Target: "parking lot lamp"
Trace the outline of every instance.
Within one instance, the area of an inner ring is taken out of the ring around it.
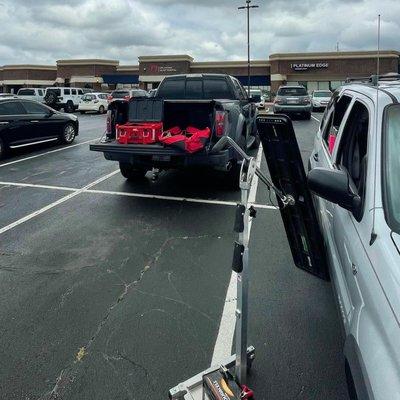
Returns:
[[[250,73],[251,68],[250,59],[250,9],[253,8],[259,8],[259,6],[257,5],[250,5],[252,0],[246,0],[246,5],[244,6],[238,7],[239,10],[246,9],[247,11],[247,37],[248,57],[248,95],[250,98],[250,79],[251,71]]]

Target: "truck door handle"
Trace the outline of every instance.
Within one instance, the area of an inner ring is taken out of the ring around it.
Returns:
[[[320,154],[316,153],[313,155],[313,159],[318,162],[319,160],[319,155]]]
[[[0,125],[6,125],[10,123],[7,121],[2,121],[1,123],[0,121]]]
[[[38,120],[31,120],[30,122],[34,123],[38,123],[40,121]]]

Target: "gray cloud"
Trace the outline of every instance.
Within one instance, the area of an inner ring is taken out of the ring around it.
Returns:
[[[0,23],[2,27],[2,39],[0,43],[0,64],[19,63],[45,63],[54,64],[58,58],[108,58],[117,59],[126,64],[136,63],[139,55],[188,53],[199,61],[204,60],[244,59],[246,55],[245,12],[237,10],[244,0],[130,0],[65,0],[61,1],[47,0],[0,0]],[[252,12],[252,58],[264,59],[274,52],[307,51],[333,51],[338,41],[342,50],[372,49],[376,48],[376,21],[378,12],[382,14],[382,48],[399,50],[400,4],[399,0],[339,0],[252,0],[261,7]]]

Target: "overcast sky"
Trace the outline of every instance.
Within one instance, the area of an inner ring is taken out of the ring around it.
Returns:
[[[245,0],[35,0],[0,0],[0,23],[1,29],[0,52],[0,65],[19,63],[54,64],[57,59],[74,58],[107,58],[120,60],[121,64],[137,64],[137,57],[141,55],[170,54],[189,54],[198,61],[219,60],[237,60],[246,58],[246,23],[244,11],[236,10]],[[252,13],[252,59],[266,59],[271,53],[284,52],[333,51],[338,41],[341,50],[370,50],[376,48],[377,13],[382,13],[382,48],[400,50],[400,0],[252,0],[261,7]]]

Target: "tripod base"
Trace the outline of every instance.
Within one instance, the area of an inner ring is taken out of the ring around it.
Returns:
[[[210,374],[219,370],[221,366],[214,366],[201,372],[193,377],[179,384],[175,387],[169,390],[169,400],[209,400],[209,397],[204,397],[206,396],[203,389],[203,379],[204,375]],[[247,364],[249,370],[255,357],[255,349],[252,345],[247,348]],[[236,355],[232,355],[222,364],[225,368],[229,370],[235,367]]]

